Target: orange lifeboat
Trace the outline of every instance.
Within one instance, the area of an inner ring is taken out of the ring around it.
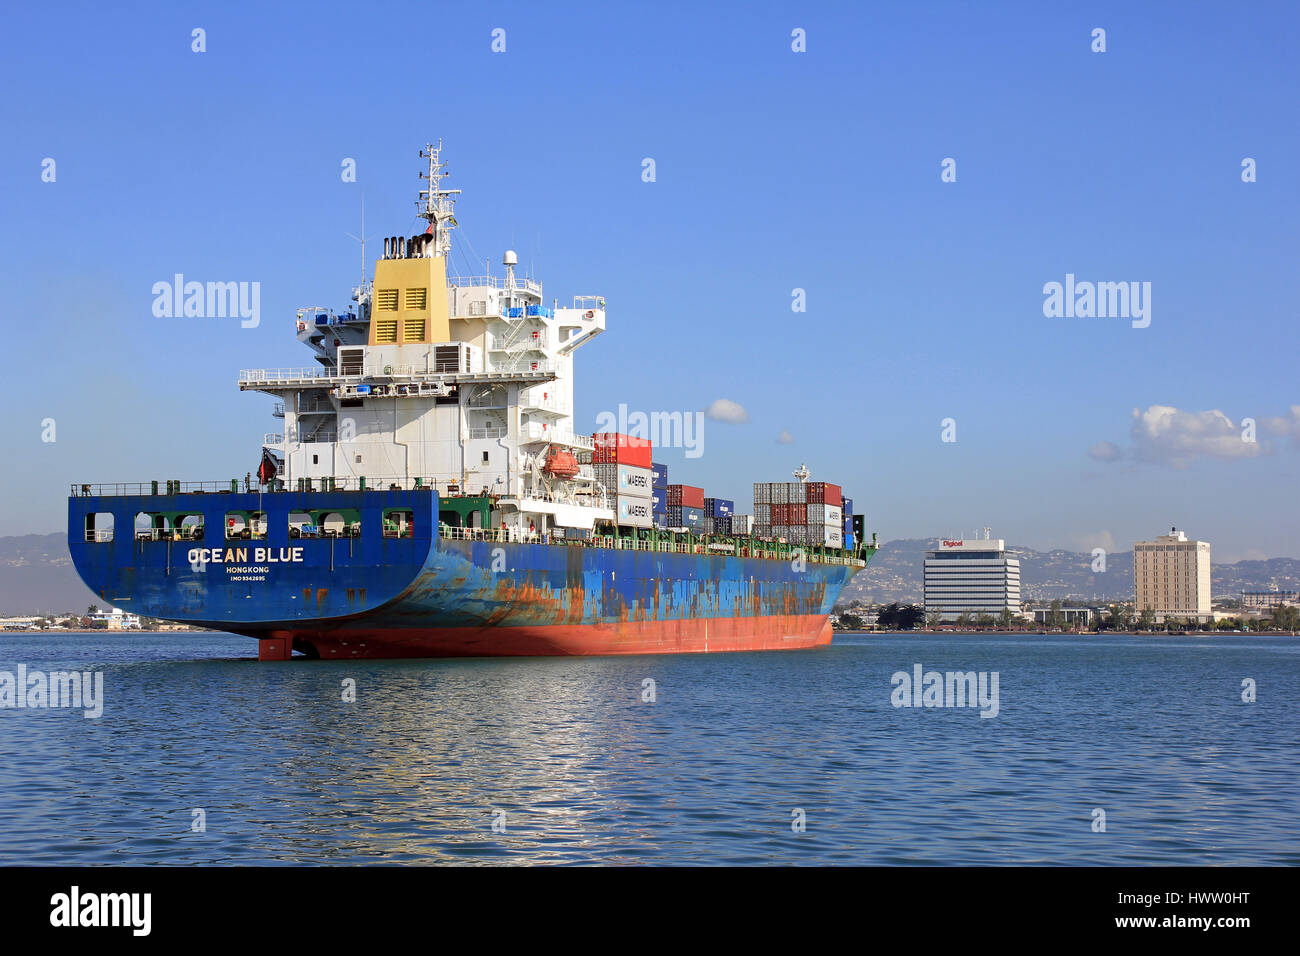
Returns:
[[[579,463],[572,452],[551,446],[548,452],[542,471],[551,477],[567,479],[574,477],[579,473]]]

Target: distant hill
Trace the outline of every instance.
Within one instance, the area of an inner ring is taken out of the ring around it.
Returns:
[[[88,605],[106,603],[82,583],[73,566],[62,533],[0,537],[0,617],[39,613],[83,612]],[[1072,599],[1081,601],[1132,600],[1132,551],[1109,553],[1106,573],[1092,573],[1091,554],[1061,550],[1041,552],[1021,547],[1010,548],[1021,560],[1022,597],[1029,600]],[[922,596],[923,551],[939,547],[939,539],[900,539],[886,543],[865,570],[857,575],[841,594],[840,603],[853,601],[920,603]],[[1300,559],[1281,558],[1212,565],[1212,591],[1215,596],[1237,597],[1242,589],[1261,589],[1273,586],[1300,590]]]
[[[32,614],[55,614],[69,611],[83,613],[90,604],[104,606],[105,602],[82,582],[73,565],[67,546],[66,533],[0,537],[0,616],[18,616]]]
[[[1093,573],[1091,553],[1056,550],[1044,552],[1012,545],[1009,549],[1021,563],[1022,599],[1031,600],[1071,599],[1083,602],[1133,600],[1133,558],[1131,550],[1112,552],[1106,555],[1106,572]],[[853,601],[921,603],[924,551],[939,548],[939,538],[926,539],[900,539],[886,543],[867,566],[842,592],[839,603]],[[1274,585],[1286,589],[1300,589],[1300,559],[1276,558],[1262,561],[1243,561],[1230,564],[1213,563],[1211,573],[1213,597],[1239,597],[1242,589],[1263,589]]]

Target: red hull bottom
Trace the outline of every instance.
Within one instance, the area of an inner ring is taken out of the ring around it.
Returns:
[[[321,659],[410,658],[502,656],[557,656],[726,652],[804,649],[831,643],[832,629],[825,615],[799,615],[552,626],[357,630],[339,631],[277,631],[260,639],[259,660],[287,660],[294,650]]]

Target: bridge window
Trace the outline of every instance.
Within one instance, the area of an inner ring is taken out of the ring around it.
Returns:
[[[85,520],[85,540],[89,542],[111,542],[114,537],[114,517],[112,513],[87,513]]]

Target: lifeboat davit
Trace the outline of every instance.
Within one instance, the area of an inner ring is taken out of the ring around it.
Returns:
[[[548,451],[542,471],[551,477],[567,479],[572,478],[579,473],[579,463],[572,452],[556,448],[552,446]]]

